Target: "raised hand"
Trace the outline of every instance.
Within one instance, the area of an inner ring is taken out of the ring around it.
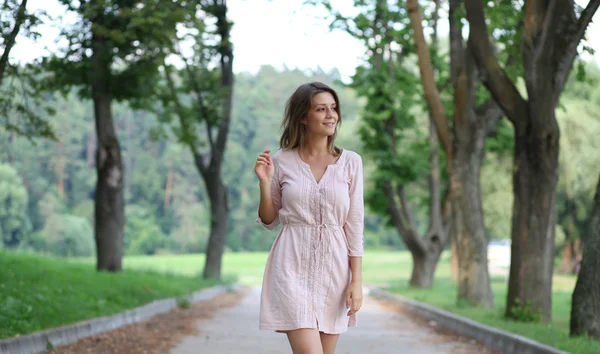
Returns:
[[[272,159],[270,155],[270,150],[266,150],[258,156],[255,167],[255,172],[258,178],[261,183],[270,183],[273,177],[274,173],[274,165]]]

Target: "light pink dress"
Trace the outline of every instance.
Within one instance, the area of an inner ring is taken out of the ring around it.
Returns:
[[[324,333],[337,334],[345,332],[349,326],[356,326],[356,315],[347,316],[348,309],[345,303],[346,291],[351,279],[349,256],[362,256],[364,251],[363,244],[364,212],[362,159],[357,153],[344,149],[336,163],[328,166],[320,181],[316,182],[309,165],[300,158],[296,149],[277,151],[273,156],[275,171],[272,184],[272,198],[279,215],[271,224],[264,224],[259,217],[257,221],[271,230],[281,223],[282,227],[272,246],[266,265],[262,286],[259,329],[282,331],[304,328],[317,328]]]

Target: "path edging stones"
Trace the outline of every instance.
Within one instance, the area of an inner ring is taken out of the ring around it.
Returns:
[[[0,354],[32,354],[47,350],[51,346],[56,347],[73,343],[83,338],[113,330],[125,326],[141,322],[159,314],[168,312],[178,307],[182,297],[176,297],[153,301],[145,305],[116,314],[83,321],[72,324],[35,332],[31,334],[0,340]],[[234,292],[240,290],[240,284],[218,286],[197,291],[184,298],[191,303],[209,299],[228,292]]]
[[[381,300],[385,300],[398,305],[416,315],[427,320],[436,322],[441,327],[458,335],[471,338],[479,342],[492,349],[508,354],[518,353],[519,354],[569,354],[569,353],[522,336],[485,325],[462,316],[457,315],[420,302],[387,292],[381,289],[376,288],[370,290],[369,295]]]

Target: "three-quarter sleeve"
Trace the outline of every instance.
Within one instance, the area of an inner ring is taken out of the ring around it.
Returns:
[[[265,224],[259,216],[257,217],[256,222],[262,224],[266,228],[270,230],[274,229],[278,226],[280,222],[279,217],[279,212],[282,206],[281,198],[281,191],[280,170],[274,156],[272,160],[274,164],[275,170],[271,185],[271,197],[276,210],[276,216],[274,220],[269,224]],[[258,209],[257,214],[258,216]]]
[[[349,256],[362,256],[364,252],[364,210],[363,187],[363,172],[362,157],[357,154],[353,156],[352,161],[348,161],[348,180],[350,202],[349,211],[343,228],[347,239]]]

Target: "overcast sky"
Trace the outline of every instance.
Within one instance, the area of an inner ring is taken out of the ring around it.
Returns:
[[[255,72],[262,64],[270,64],[277,67],[284,65],[290,68],[315,68],[319,66],[327,71],[336,67],[345,78],[353,74],[355,67],[359,64],[364,53],[363,45],[344,32],[337,30],[329,32],[327,19],[316,19],[315,14],[323,18],[324,12],[316,12],[314,7],[302,5],[303,0],[229,0],[229,17],[234,23],[232,37],[235,53],[234,72],[246,71]],[[11,53],[14,59],[28,61],[45,53],[44,47],[54,48],[58,31],[51,26],[41,28],[42,38],[35,43],[21,38]],[[63,14],[64,10],[57,0],[29,0],[29,9],[44,9],[54,16]],[[333,4],[344,13],[353,13],[352,0],[332,0]],[[590,44],[598,52],[595,56],[597,61],[600,57],[600,35],[591,36]],[[596,22],[588,28],[588,33],[599,33],[600,26]],[[447,32],[447,21],[442,21],[440,31],[442,33]],[[578,0],[579,4],[586,5],[589,0]],[[596,14],[595,18],[598,23],[600,16]]]

